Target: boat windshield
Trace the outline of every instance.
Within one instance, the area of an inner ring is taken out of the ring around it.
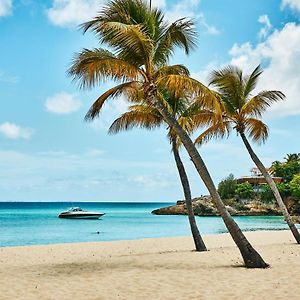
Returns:
[[[79,207],[73,207],[68,210],[70,211],[75,211],[73,212],[80,211],[84,211]]]

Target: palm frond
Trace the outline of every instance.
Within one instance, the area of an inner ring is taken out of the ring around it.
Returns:
[[[231,129],[231,127],[230,122],[221,122],[223,123],[218,123],[214,124],[208,128],[195,139],[194,143],[197,145],[201,145],[205,143],[206,143],[212,139],[216,139],[223,138],[227,136],[228,137],[230,133]]]
[[[102,33],[101,37],[101,41],[107,44],[115,49],[119,57],[125,60],[129,61],[133,64],[138,65],[142,65],[145,60],[149,59],[153,51],[153,40],[149,37],[145,28],[142,24],[132,25],[116,22],[103,22],[100,27]]]
[[[249,95],[255,88],[256,87],[259,76],[261,75],[263,71],[260,66],[259,64],[250,75],[251,76],[245,77],[244,81],[245,83],[244,92],[243,94],[244,98],[247,98]]]
[[[245,100],[243,96],[244,84],[243,75],[242,71],[238,67],[230,65],[220,70],[216,70],[212,72],[209,77],[209,86],[213,86],[216,90],[222,97],[224,103],[232,112],[236,110],[241,108],[244,104]]]
[[[167,89],[177,97],[178,95],[182,94],[182,91],[188,92],[195,95],[195,96],[204,94],[205,93],[209,94],[210,90],[204,85],[195,79],[192,78],[184,75],[171,74],[169,75],[162,76],[157,78],[156,83],[159,89]],[[212,93],[211,96],[213,96]]]
[[[182,18],[169,25],[166,29],[161,35],[157,43],[157,48],[156,46],[154,57],[154,61],[158,64],[167,64],[169,57],[173,55],[175,48],[178,47],[184,48],[187,55],[191,50],[196,47],[196,33],[194,29],[194,24],[192,21],[185,18]]]
[[[262,143],[264,143],[268,137],[268,129],[267,125],[260,120],[258,119],[253,118],[249,118],[245,120],[245,127],[246,131],[253,141],[259,144]]]
[[[155,78],[157,78],[169,75],[178,75],[189,76],[190,74],[188,68],[183,65],[179,64],[177,65],[168,65],[161,67],[155,72],[154,77]]]
[[[219,117],[214,111],[202,109],[198,112],[194,114],[191,116],[193,120],[194,125],[196,128],[210,126],[219,122],[220,122],[220,118]]]
[[[151,130],[160,126],[163,121],[161,117],[158,112],[151,107],[144,105],[136,105],[130,107],[130,111],[126,112],[123,114],[113,122],[109,129],[109,134],[115,134],[121,131],[129,130],[135,127],[139,128],[143,128]]]
[[[241,110],[241,114],[260,117],[262,114],[272,103],[280,101],[285,99],[285,95],[280,91],[262,91],[252,98],[243,106]]]
[[[81,88],[90,88],[107,78],[119,81],[137,80],[139,76],[143,75],[140,69],[130,63],[129,62],[119,58],[107,50],[99,48],[94,50],[85,49],[80,52],[76,54],[70,67],[67,73],[74,78],[72,79],[79,82]]]
[[[97,117],[99,114],[104,103],[110,98],[115,98],[121,95],[122,94],[126,94],[126,92],[130,93],[132,89],[133,90],[137,88],[137,82],[132,81],[134,82],[127,82],[116,86],[108,90],[99,97],[93,104],[90,108],[85,117],[85,121],[90,121]]]

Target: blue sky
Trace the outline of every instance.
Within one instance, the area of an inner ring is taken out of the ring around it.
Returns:
[[[51,1],[11,0],[0,0],[0,33],[1,39],[0,78],[0,201],[174,201],[182,198],[182,192],[164,129],[148,132],[137,130],[109,137],[106,131],[111,122],[126,109],[125,99],[108,103],[99,119],[93,123],[85,123],[82,119],[95,98],[107,88],[109,84],[100,86],[91,91],[80,91],[66,74],[74,53],[85,47],[97,47],[97,40],[90,34],[82,35],[75,25],[93,17],[105,1],[85,0],[55,0]],[[300,0],[243,0],[191,0],[173,1],[155,0],[153,4],[161,7],[170,21],[187,16],[195,19],[199,36],[199,47],[188,57],[178,51],[172,59],[171,63],[183,63],[189,67],[193,76],[204,83],[210,71],[230,63],[238,65],[248,73],[261,62],[265,70],[257,89],[280,89],[286,94],[288,100],[273,107],[264,118],[270,128],[270,137],[266,144],[254,147],[266,165],[283,158],[287,153],[300,152],[299,116],[300,72]],[[252,164],[239,139],[234,135],[227,140],[214,141],[204,146],[200,151],[216,183],[231,172],[236,176],[247,175]],[[182,154],[190,176],[193,196],[207,193],[183,149]]]

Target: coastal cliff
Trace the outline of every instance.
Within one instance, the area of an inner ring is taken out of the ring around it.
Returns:
[[[281,214],[278,208],[275,204],[268,204],[264,203],[254,200],[246,201],[248,200],[242,200],[230,199],[224,201],[227,208],[231,215],[238,216],[248,216],[279,215]],[[215,216],[219,215],[217,209],[216,209],[210,196],[201,196],[203,197],[194,198],[192,201],[193,209],[196,216]],[[157,209],[152,211],[152,214],[159,215],[187,215],[187,210],[185,201],[180,200],[174,205]]]

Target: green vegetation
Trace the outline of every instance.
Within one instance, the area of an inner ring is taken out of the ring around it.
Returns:
[[[289,203],[289,212],[298,214],[300,207],[300,172],[298,171],[300,167],[300,159],[299,154],[288,154],[284,162],[275,161],[272,165],[272,169],[274,176],[283,177],[284,182],[276,184],[278,190],[285,203]],[[240,200],[245,199],[259,201],[266,204],[275,203],[274,195],[269,185],[265,184],[256,189],[248,182],[238,184],[232,173],[230,175],[221,181],[218,186],[218,191],[222,198],[226,200],[231,199]],[[281,174],[285,176],[280,176]]]
[[[294,175],[293,179],[290,181],[289,185],[290,191],[292,196],[297,198],[300,199],[300,173],[295,175]]]
[[[236,195],[240,198],[243,199],[252,198],[254,192],[253,188],[251,184],[247,182],[239,184],[238,184],[235,190]]]
[[[229,174],[229,176],[222,180],[218,185],[218,191],[222,199],[227,199],[235,197],[236,193],[235,193],[237,185],[236,180],[233,174]]]
[[[296,174],[300,173],[300,155],[295,153],[296,154],[288,154],[286,157],[284,162],[281,162],[277,161],[273,162],[271,167],[273,171],[275,176],[282,177],[285,183],[287,183],[291,181]]]

